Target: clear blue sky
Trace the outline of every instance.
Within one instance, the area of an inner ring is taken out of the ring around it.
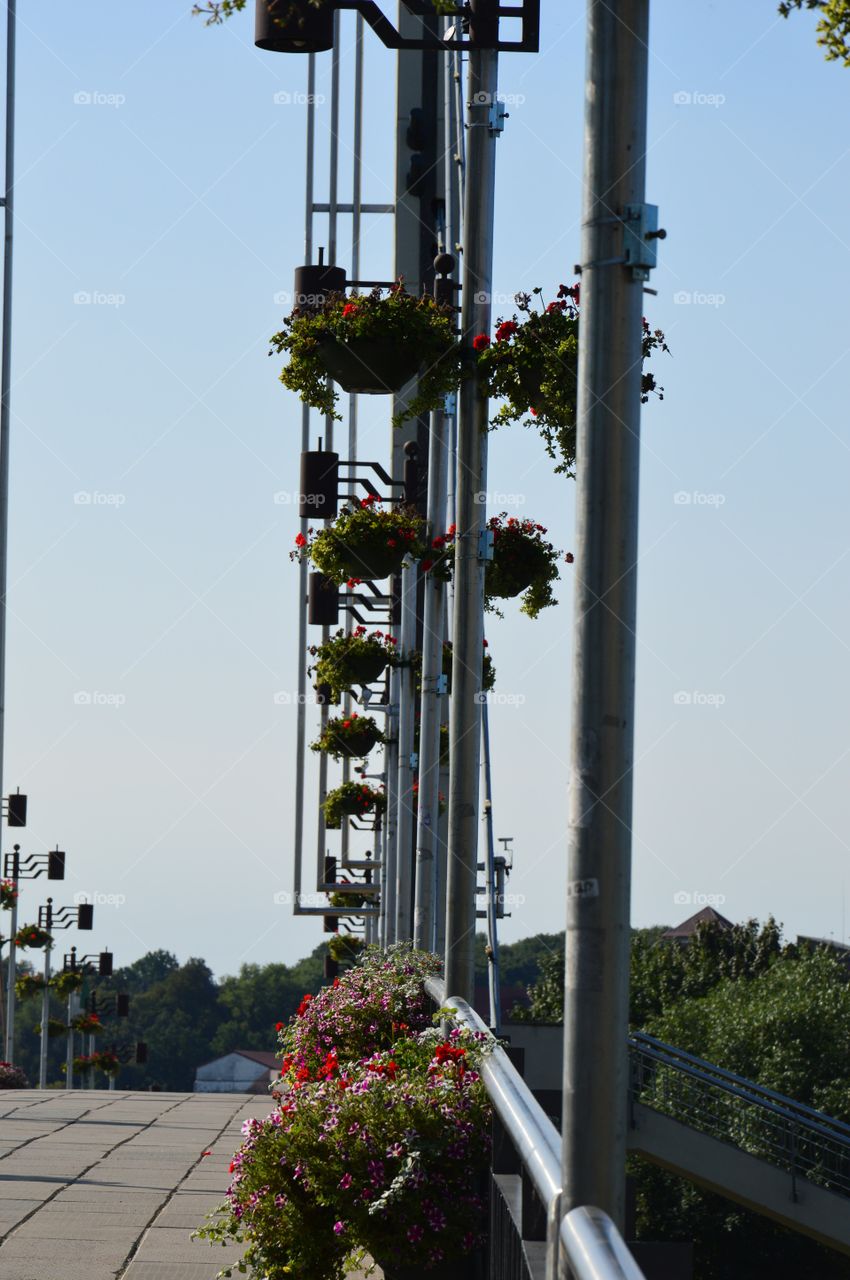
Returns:
[[[121,5],[91,0],[86,5],[20,6],[7,782],[31,795],[25,849],[66,848],[70,876],[57,901],[83,890],[124,901],[97,903],[94,941],[125,963],[156,946],[206,958],[216,972],[306,954],[322,937],[315,921],[297,921],[273,896],[290,888],[294,708],[273,701],[295,678],[293,511],[273,496],[296,487],[300,406],[277,382],[266,339],[282,318],[276,299],[302,257],[304,106],[273,101],[305,90],[306,61],[255,52],[247,13],[217,31],[190,17],[190,0]],[[850,150],[846,138],[850,72],[823,62],[810,16],[783,23],[772,0],[655,0],[652,25],[649,191],[668,230],[646,315],[666,329],[673,355],[657,362],[667,397],[645,411],[642,489],[634,899],[636,924],[679,920],[695,908],[675,895],[717,895],[731,918],[774,913],[790,933],[841,934],[850,837],[850,749],[845,724],[850,646],[847,413]],[[563,926],[571,590],[565,581],[559,606],[533,623],[514,611],[488,628],[500,691],[526,701],[493,708],[496,833],[515,836],[517,906],[503,933],[507,940]],[[515,99],[501,147],[495,290],[503,294],[568,281],[579,250],[584,5],[543,0],[543,53],[503,58],[502,90]],[[518,430],[493,438],[490,486],[571,548],[573,484],[553,476],[536,437]],[[367,200],[391,200],[393,57],[368,41]],[[363,451],[386,453],[389,417],[382,401],[362,402]],[[392,269],[385,223],[370,221],[363,271]],[[26,887],[24,915],[32,915],[46,888]],[[329,91],[325,54],[318,89]]]

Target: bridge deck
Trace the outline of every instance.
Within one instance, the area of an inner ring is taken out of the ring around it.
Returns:
[[[189,1235],[224,1195],[229,1161],[240,1140],[240,1126],[247,1117],[267,1115],[271,1103],[264,1097],[239,1094],[187,1094],[110,1091],[6,1091],[0,1091],[0,1280],[213,1280],[221,1267],[238,1256],[236,1251],[191,1240]]]

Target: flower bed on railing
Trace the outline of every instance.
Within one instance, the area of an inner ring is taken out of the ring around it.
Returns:
[[[274,1091],[279,1104],[267,1119],[245,1122],[245,1141],[233,1159],[227,1201],[197,1234],[213,1243],[234,1240],[246,1247],[240,1269],[259,1280],[340,1280],[368,1254],[392,1277],[395,1270],[445,1276],[482,1242],[486,1224],[481,1182],[489,1154],[490,1108],[478,1068],[490,1042],[485,1034],[456,1029],[446,1038],[435,1027],[423,980],[440,969],[438,958],[400,946],[385,953],[370,948],[359,963],[315,997],[307,996],[281,1037],[282,1073]]]

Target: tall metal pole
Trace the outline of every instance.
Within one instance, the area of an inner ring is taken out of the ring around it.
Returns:
[[[66,1088],[73,1089],[73,1084],[74,1041],[75,1035],[72,1025],[74,1015],[75,993],[69,990],[67,1001],[67,1017],[68,1027],[66,1053]]]
[[[485,867],[485,898],[487,918],[487,940],[488,980],[490,1011],[490,1028],[496,1036],[501,1035],[501,1000],[499,960],[497,883],[495,855],[492,802],[493,798],[490,755],[489,710],[485,701],[482,705],[482,761],[484,781],[486,840]]]
[[[4,213],[4,248],[2,326],[2,357],[0,361],[0,794],[3,794],[5,732],[5,694],[8,565],[10,439],[11,348],[13,236],[16,36],[16,0],[7,0],[6,100],[5,113],[5,174],[3,199]]]
[[[463,383],[460,398],[456,494],[457,539],[454,576],[453,667],[450,719],[450,766],[445,968],[447,991],[471,1001],[474,995],[474,942],[476,918],[478,815],[484,567],[480,542],[486,511],[481,496],[486,487],[488,400],[483,396],[475,373]],[[475,334],[490,331],[497,128],[495,115],[499,56],[495,50],[472,49],[469,56],[467,168],[465,194],[462,313],[462,340],[470,345]],[[489,0],[474,0],[471,9],[474,32],[476,16],[496,10]]]
[[[396,913],[396,941],[408,941],[412,938],[413,848],[415,831],[413,782],[415,778],[412,762],[414,745],[416,694],[414,675],[410,664],[415,648],[417,575],[417,566],[410,564],[401,576],[401,624],[398,681],[399,703],[397,776],[396,881],[395,909]]]
[[[642,286],[641,274],[623,264],[627,209],[644,203],[649,0],[588,0],[585,182],[582,246],[582,312],[578,378],[576,579],[567,904],[563,1142],[564,1212],[580,1204],[593,1204],[624,1226],[624,1170],[627,1117],[627,1036],[638,505]]]
[[[49,985],[51,973],[50,956],[50,944],[44,946],[44,958],[43,977],[44,983],[42,1003],[41,1026],[41,1040],[39,1066],[39,1089],[45,1089],[47,1085],[48,1043],[48,1032],[50,1001],[50,989]],[[49,897],[45,912],[45,928],[49,934],[52,928],[52,901]]]
[[[14,1039],[16,963],[17,948],[15,941],[18,925],[18,903],[20,856],[20,846],[16,844],[13,848],[13,879],[15,894],[10,915],[10,931],[7,976],[7,994],[5,1040],[4,1052],[6,1061],[10,1063],[14,1062]]]

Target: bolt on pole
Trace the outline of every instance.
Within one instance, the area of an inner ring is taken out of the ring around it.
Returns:
[[[483,641],[484,563],[481,557],[480,537],[487,513],[482,497],[486,487],[488,401],[481,394],[475,366],[461,387],[457,458],[452,687],[450,714],[450,769],[446,904],[446,992],[473,1001],[474,989],[480,740],[480,701]],[[462,312],[462,341],[469,346],[475,334],[490,332],[496,165],[498,54],[495,50],[473,49],[469,52],[467,153],[465,195]],[[472,6],[473,20],[495,6],[478,0]]]
[[[644,204],[649,0],[588,0],[584,195],[577,423],[577,518],[565,982],[562,1214],[579,1205],[593,1204],[610,1215],[622,1231],[624,1223],[631,846],[642,311],[643,273],[623,263],[627,207]]]

